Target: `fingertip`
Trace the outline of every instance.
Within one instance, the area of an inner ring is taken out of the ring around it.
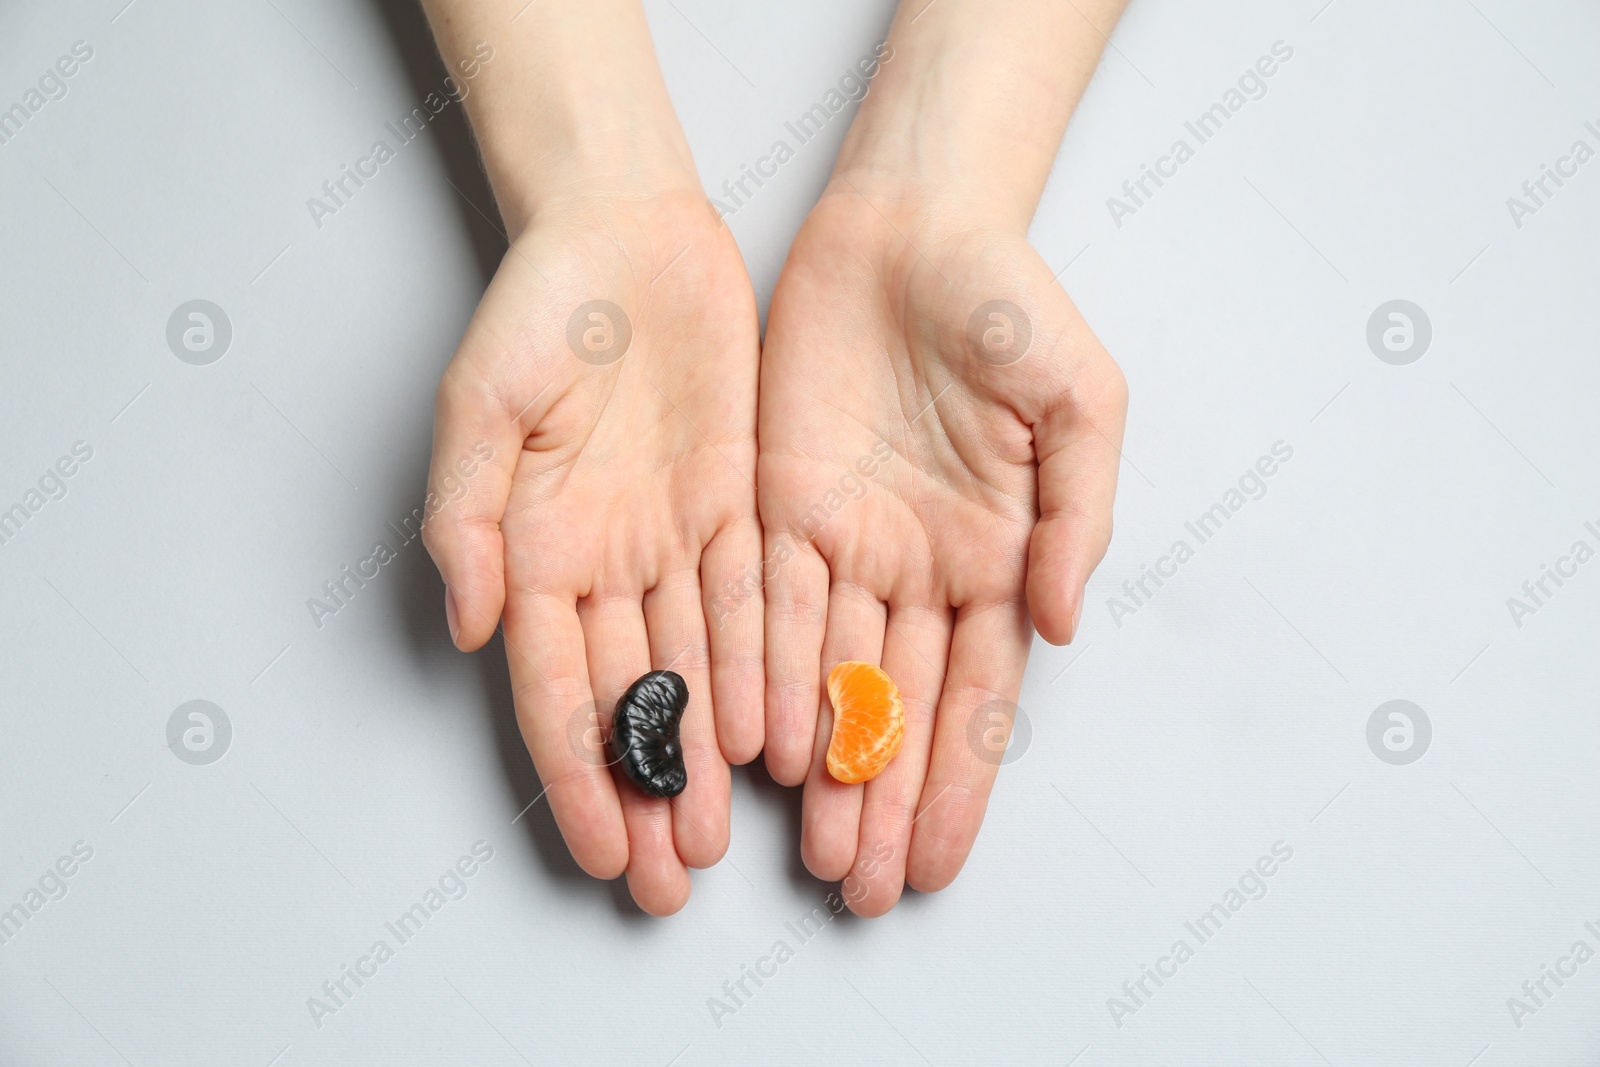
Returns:
[[[473,595],[456,596],[454,589],[447,585],[447,620],[451,625],[452,640],[461,652],[474,652],[484,646],[496,630],[504,607],[504,589],[482,590]],[[455,618],[449,618],[453,609]]]
[[[759,579],[762,571],[762,534],[754,516],[718,531],[702,553],[702,586],[711,662],[712,700],[717,738],[724,760],[731,765],[749,764],[761,751],[765,738],[764,597]]]
[[[808,777],[811,754],[809,748],[802,752],[795,751],[776,742],[773,733],[769,730],[767,744],[764,749],[765,762],[768,775],[778,784],[786,788],[797,788],[805,785]]]
[[[816,783],[808,783],[806,800],[802,810],[801,854],[806,867],[814,877],[826,882],[840,882],[851,872],[857,854],[859,821],[842,818],[828,818],[831,813],[818,803]],[[860,790],[861,786],[839,787]]]
[[[935,793],[944,799],[937,809],[925,804],[924,813],[914,830],[905,870],[905,882],[916,891],[926,893],[938,892],[952,883],[963,868],[973,848],[987,805],[987,797],[966,786],[952,785]]]
[[[1077,634],[1086,595],[1086,581],[1104,554],[1109,538],[1109,528],[1102,531],[1081,520],[1064,516],[1049,516],[1038,522],[1031,536],[1025,589],[1030,617],[1037,632],[1048,642],[1057,646],[1069,644]]]
[[[452,589],[446,584],[445,591],[445,605],[447,625],[452,641],[459,648],[460,643],[459,638],[460,633],[459,612]]]
[[[679,842],[680,857],[686,867],[697,869],[707,869],[715,866],[725,858],[729,845],[729,834],[726,826],[711,828],[704,839]]]
[[[626,873],[628,887],[637,905],[652,917],[663,918],[676,914],[686,905],[690,897],[691,885],[687,870],[681,866],[673,870],[664,869],[642,873],[630,866]]]
[[[585,873],[599,880],[610,881],[622,876],[628,870],[630,857],[625,832],[619,838],[581,844],[568,840],[568,845],[575,861]]]
[[[960,866],[947,869],[930,866],[920,867],[908,867],[907,876],[907,884],[916,891],[922,893],[936,893],[948,887],[959,873]]]
[[[867,919],[873,919],[881,917],[893,909],[900,899],[901,893],[897,891],[890,895],[871,894],[859,902],[847,902],[851,911],[859,917]]]
[[[865,891],[852,893],[848,887],[851,880],[860,878],[853,873],[846,877],[841,889],[842,895],[853,913],[863,918],[876,918],[886,914],[894,908],[903,895],[904,882],[896,879],[857,882]]]
[[[715,708],[718,738],[725,759],[731,766],[751,763],[763,750],[766,740],[765,682],[764,665],[759,653],[741,670],[736,664],[731,671],[727,666],[714,663],[713,669],[724,682]]]
[[[770,747],[765,750],[765,766],[768,774],[777,784],[789,788],[797,787],[803,784],[805,773],[802,769],[798,774],[793,767]]]
[[[631,843],[622,808],[610,786],[610,779],[601,772],[596,779],[588,779],[590,769],[585,769],[556,784],[556,789],[547,791],[552,814],[573,859],[586,874],[601,880],[612,880],[619,877],[636,864],[638,857]],[[597,789],[584,789],[586,778]]]
[[[726,855],[730,839],[730,773],[718,754],[712,749],[712,755],[690,770],[691,788],[670,801],[674,845],[683,865],[702,870],[714,866]]]
[[[746,656],[719,655],[716,640],[712,640],[712,697],[717,740],[725,762],[734,766],[748,764],[759,755],[765,743],[764,668],[759,649]]]
[[[820,881],[829,882],[841,881],[849,871],[852,859],[850,846],[843,845],[823,834],[803,832],[801,852],[807,870]]]
[[[780,784],[791,787],[803,784],[812,763],[821,690],[821,653],[826,628],[830,573],[824,560],[807,541],[797,550],[790,542],[769,534],[768,558],[787,561],[766,579],[764,609],[764,743],[769,773]]]
[[[1030,616],[1036,630],[1044,640],[1053,645],[1062,646],[1070,644],[1078,633],[1086,591],[1079,585],[1068,586],[1065,591],[1051,587],[1051,583],[1038,581],[1030,574],[1027,589],[1027,594]]]
[[[786,685],[777,684],[769,671],[766,689],[764,724],[764,747],[768,771],[774,780],[785,786],[794,787],[804,784],[811,767],[817,724],[819,685],[802,683]]]
[[[759,712],[753,716],[743,714],[736,720],[736,724],[727,730],[728,738],[718,738],[724,757],[731,767],[751,764],[762,751],[764,740],[764,723]]]
[[[423,525],[423,541],[445,585],[445,613],[452,641],[463,652],[475,651],[487,642],[499,624],[505,603],[504,541],[497,524],[491,529],[446,525],[445,520],[431,519]]]
[[[921,893],[933,893],[943,890],[953,882],[964,866],[971,847],[971,842],[943,841],[931,846],[925,837],[922,842],[915,842],[907,862],[905,880],[910,887]]]

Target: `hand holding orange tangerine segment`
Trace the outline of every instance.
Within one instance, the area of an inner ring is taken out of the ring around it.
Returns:
[[[862,661],[843,661],[829,672],[827,688],[834,715],[834,722],[826,759],[828,771],[838,781],[848,784],[864,783],[880,774],[900,750],[904,740],[905,714],[901,694],[892,679],[879,667]]]

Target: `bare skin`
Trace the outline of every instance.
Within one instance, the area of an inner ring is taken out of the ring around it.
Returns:
[[[625,876],[641,908],[658,916],[681,909],[689,894],[689,869],[718,863],[728,846],[730,763],[749,762],[762,747],[760,606],[707,630],[705,592],[758,567],[761,543],[755,505],[756,306],[739,251],[701,193],[660,82],[637,5],[549,6],[509,23],[521,4],[439,2],[428,5],[447,58],[487,38],[497,51],[467,101],[513,241],[439,386],[431,489],[439,490],[462,458],[487,441],[495,459],[469,481],[468,494],[428,522],[425,540],[445,579],[451,636],[464,651],[479,648],[502,620],[519,725],[545,787],[545,796],[577,863],[597,878]],[[690,785],[672,801],[648,797],[617,775],[600,743],[618,697],[643,672],[670,667],[686,679],[691,695],[681,728]],[[602,31],[619,52],[614,128],[628,134],[585,141],[607,120],[586,96],[571,100],[585,115],[565,123],[569,100],[549,65],[575,63],[584,50],[561,47]],[[585,313],[581,306],[609,300],[623,315]]]
[[[980,825],[996,768],[967,743],[968,723],[1016,698],[1033,627],[1054,643],[1072,639],[1085,582],[1107,547],[1125,404],[1124,379],[1024,236],[1061,136],[1124,0],[1023,1],[996,10],[975,0],[948,0],[899,14],[889,42],[894,50],[853,126],[830,187],[797,237],[775,296],[759,369],[755,303],[736,245],[706,204],[634,0],[424,0],[447,64],[494,47],[466,102],[512,244],[439,387],[430,489],[446,493],[466,456],[492,454],[458,499],[428,521],[425,540],[445,580],[451,636],[464,651],[481,647],[503,620],[519,725],[576,862],[601,879],[624,874],[639,906],[661,916],[684,906],[691,868],[717,863],[728,845],[729,768],[765,750],[774,779],[804,788],[802,854],[818,878],[855,878],[847,897],[859,914],[882,914],[910,886],[938,890],[960,871]],[[671,666],[692,692],[683,727],[690,787],[672,802],[646,798],[619,778],[597,743],[618,696],[642,672]],[[841,658],[881,662],[907,696],[907,741],[888,771],[865,786],[841,786],[823,767],[832,720],[820,680]],[[834,508],[829,494],[863,457],[890,449],[859,498]]]
[[[1009,725],[1034,628],[1055,644],[1072,640],[1085,584],[1108,545],[1126,402],[1125,379],[1024,236],[1062,132],[1121,4],[987,6],[959,2],[902,9],[888,40],[894,49],[855,123],[829,187],[794,242],[771,305],[761,374],[759,499],[769,557],[784,537],[802,546],[767,584],[767,765],[778,782],[804,785],[801,852],[810,871],[823,880],[851,879],[853,911],[878,916],[894,905],[905,884],[930,892],[950,884],[966,860],[984,815],[998,761],[970,741],[974,717]],[[839,784],[825,769],[833,716],[820,681],[842,659],[880,663],[902,690],[908,715],[903,749],[882,775],[863,785]],[[880,439],[895,451],[862,500],[844,504],[819,529],[812,507]]]

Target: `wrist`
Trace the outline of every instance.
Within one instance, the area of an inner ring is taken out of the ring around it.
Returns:
[[[929,214],[970,219],[1015,232],[1026,232],[1055,154],[1056,137],[1005,128],[987,116],[985,102],[933,72],[900,70],[894,78],[885,67],[886,84],[873,86],[850,130],[833,173],[829,186],[861,194],[887,213]]]
[[[944,0],[939,4],[902,4],[887,40],[888,50],[842,148],[833,184],[882,202],[1025,234],[1054,162],[1066,124],[1098,60],[1105,38],[1126,0],[1077,0],[1073,4],[1021,3],[996,6],[980,0]]]
[[[486,170],[510,238],[514,239],[542,216],[556,213],[575,200],[632,199],[684,192],[704,197],[691,157],[669,108],[663,118],[633,105],[603,112],[590,101],[581,111],[547,111],[532,122],[507,113],[473,120]]]
[[[423,0],[443,58],[464,77],[456,79],[500,210],[513,240],[539,215],[571,199],[645,196],[700,188],[692,157],[660,75],[642,6],[631,0]]]
[[[1023,192],[1009,190],[977,180],[955,168],[929,166],[922,160],[896,162],[892,154],[868,158],[840,159],[824,192],[823,198],[847,197],[864,201],[894,229],[917,244],[960,230],[978,228],[1025,235],[1037,201]]]

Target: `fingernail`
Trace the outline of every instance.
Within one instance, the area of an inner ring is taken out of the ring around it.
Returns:
[[[449,631],[453,643],[459,644],[458,638],[459,634],[459,620],[457,604],[451,589],[447,585],[445,599],[445,607]]]
[[[1072,621],[1069,638],[1069,642],[1077,637],[1087,589],[1080,587]]]

